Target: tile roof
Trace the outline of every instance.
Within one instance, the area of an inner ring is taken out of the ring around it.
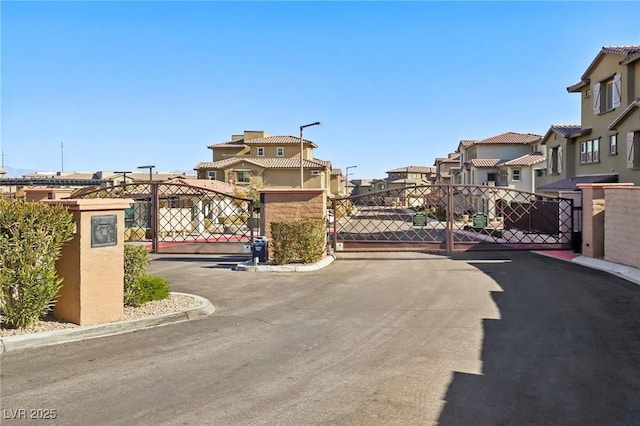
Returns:
[[[195,169],[197,170],[210,169],[221,169],[229,167],[242,162],[251,164],[268,169],[275,169],[300,168],[300,160],[297,158],[248,158],[236,157],[212,162],[202,162],[197,165]],[[303,164],[304,168],[311,169],[323,169],[327,167],[322,160],[308,160],[304,159]]]
[[[621,56],[625,56],[618,62],[621,64],[626,64],[634,61],[640,58],[640,45],[631,45],[627,46],[603,46],[599,52],[589,65],[583,74],[580,82],[566,88],[568,92],[574,92],[583,87],[589,83],[589,76],[602,57],[608,54],[612,54]]]
[[[507,132],[502,134],[494,136],[484,139],[475,141],[472,145],[487,144],[529,144],[541,140],[542,136],[540,135],[528,133],[524,134],[512,132]]]
[[[612,130],[616,129],[618,125],[624,121],[631,113],[635,109],[640,107],[640,98],[637,98],[628,105],[614,121],[610,124],[608,128]]]
[[[511,160],[505,161],[500,164],[502,166],[531,166],[538,163],[546,161],[546,156],[538,151],[534,153],[529,153]]]
[[[215,144],[208,146],[208,148],[240,148],[249,146],[264,145],[300,145],[300,138],[293,136],[267,136],[269,137],[259,138],[248,140],[242,139]],[[310,145],[314,148],[318,148],[316,144],[309,140],[303,139],[304,144]]]
[[[466,148],[467,147],[472,145],[477,141],[475,140],[468,140],[464,139],[460,141],[459,145],[461,145]]]
[[[435,172],[434,168],[433,167],[423,166],[406,166],[408,167],[404,167],[391,170],[386,172],[387,173],[431,173]]]
[[[480,159],[476,158],[471,160],[471,164],[475,167],[479,168],[484,167],[497,167],[498,165],[502,160],[500,159]]]
[[[570,137],[581,130],[581,125],[577,124],[573,124],[569,125],[551,125],[550,130],[566,138]]]
[[[244,143],[244,139],[240,139],[238,140],[230,141],[214,144],[208,146],[209,149],[218,148],[244,148],[248,146]]]
[[[331,173],[332,177],[334,175],[342,175],[342,170],[339,168],[335,168],[337,169],[332,169]]]

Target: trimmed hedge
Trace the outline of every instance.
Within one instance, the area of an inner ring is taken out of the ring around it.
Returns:
[[[124,249],[124,305],[137,307],[146,302],[142,290],[138,284],[139,280],[144,274],[150,262],[148,250],[143,246],[125,244]]]
[[[169,295],[171,290],[168,282],[165,278],[144,274],[150,262],[149,254],[146,248],[142,246],[132,245],[127,244],[124,248],[124,267],[125,271],[124,284],[124,304],[127,306],[138,307],[150,301],[166,299]]]
[[[49,205],[19,200],[11,201],[0,199],[0,309],[3,313],[4,321],[11,328],[27,328],[34,325],[49,312],[62,285],[62,279],[57,275],[56,262],[60,256],[63,245],[72,239],[74,226],[73,215],[62,205]]]
[[[324,256],[326,248],[326,224],[324,220],[314,219],[304,219],[271,223],[271,242],[274,252],[274,263],[278,265],[289,263],[313,263],[319,261]]]

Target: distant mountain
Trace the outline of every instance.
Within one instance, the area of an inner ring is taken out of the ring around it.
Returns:
[[[12,178],[22,177],[25,174],[35,173],[36,171],[35,170],[23,169],[19,169],[13,168],[10,166],[5,166],[5,170],[6,174],[5,177]]]

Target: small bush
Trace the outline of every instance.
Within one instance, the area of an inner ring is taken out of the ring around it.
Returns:
[[[26,328],[34,325],[48,312],[62,285],[62,279],[58,277],[55,263],[60,256],[63,244],[72,239],[74,226],[73,216],[64,206],[58,205],[53,206],[37,203],[21,201],[8,201],[0,198],[0,307],[7,325],[14,328]]]
[[[272,241],[274,253],[274,263],[280,265],[287,263],[311,263],[319,261],[325,253],[326,247],[326,225],[323,220],[313,219],[300,220],[277,222],[272,222],[271,227]]]
[[[140,289],[142,296],[142,304],[150,301],[167,299],[171,291],[169,282],[164,278],[145,274],[140,277],[137,284]]]
[[[132,306],[136,307],[142,305],[144,296],[140,287],[138,284],[141,276],[143,276],[150,261],[148,251],[142,246],[126,244],[124,247],[124,304],[128,306]]]

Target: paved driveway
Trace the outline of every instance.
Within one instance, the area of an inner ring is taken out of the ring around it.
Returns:
[[[152,264],[150,272],[169,278],[175,289],[205,296],[215,304],[218,312],[204,319],[114,336],[43,348],[6,353],[2,356],[0,386],[2,424],[25,424],[8,419],[20,410],[56,409],[57,419],[47,424],[82,425],[124,424],[139,425],[297,425],[550,424],[640,424],[640,287],[598,271],[525,252],[463,254],[451,257],[412,253],[346,254],[322,271],[303,273],[256,273],[231,271],[229,259],[158,258]]]

